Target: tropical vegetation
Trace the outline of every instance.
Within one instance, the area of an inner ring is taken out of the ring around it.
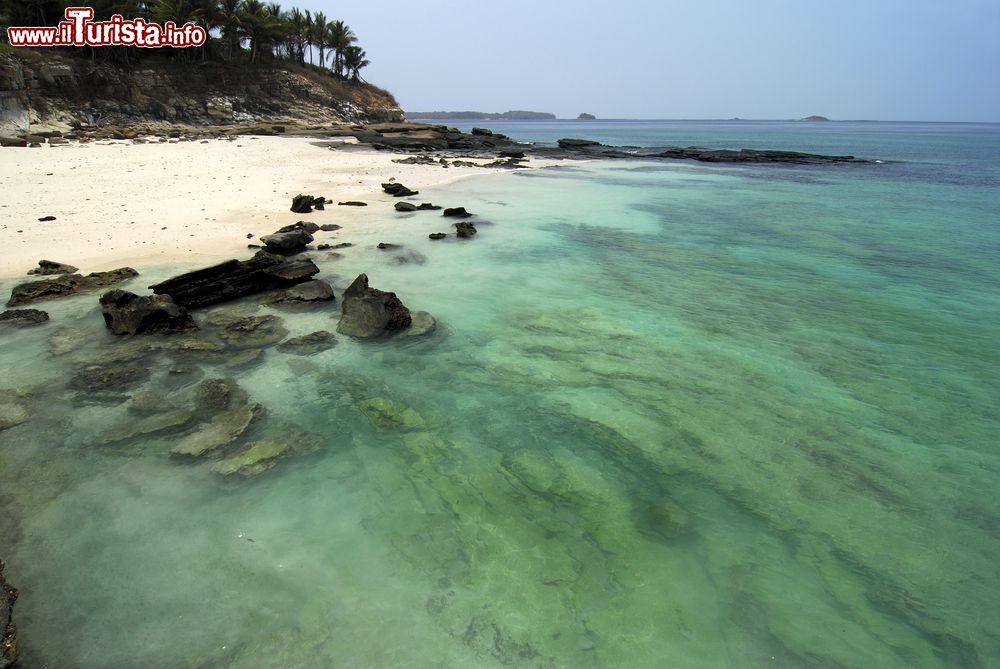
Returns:
[[[251,64],[290,62],[322,68],[335,77],[356,82],[361,80],[360,73],[370,62],[364,49],[357,44],[357,36],[343,20],[330,20],[321,12],[312,13],[298,8],[283,9],[280,3],[257,0],[96,0],[84,4],[94,7],[96,20],[107,20],[116,13],[128,19],[141,17],[156,22],[174,21],[178,26],[190,21],[205,28],[210,37],[204,46],[196,49],[173,49],[166,47],[158,50],[169,57],[185,60],[236,62]],[[80,0],[0,0],[0,26],[54,26],[64,18],[63,11],[66,6],[81,6]],[[86,50],[91,57],[131,63],[147,55],[149,50],[132,47],[110,47]],[[72,50],[77,47],[59,47]]]

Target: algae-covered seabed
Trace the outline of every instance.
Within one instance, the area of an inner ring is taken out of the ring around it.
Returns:
[[[428,242],[425,235],[446,226],[433,214],[386,218],[382,233],[339,237],[360,243],[340,260],[317,259],[340,292],[359,270],[442,324],[430,339],[351,343],[305,358],[268,350],[263,364],[235,370],[205,362],[205,377],[232,376],[275,420],[322,436],[322,448],[243,481],[223,480],[207,466],[170,460],[171,437],[97,446],[97,435],[129,419],[122,405],[84,404],[64,387],[73,365],[121,349],[103,331],[93,295],[49,303],[53,324],[0,338],[6,379],[33,417],[0,433],[1,554],[22,594],[17,609],[25,665],[91,667],[494,667],[991,667],[1000,663],[1000,537],[998,429],[1000,307],[994,189],[898,178],[891,168],[746,170],[616,162],[470,180],[424,195],[436,202],[465,205],[489,222],[472,242]],[[191,402],[192,386],[166,387],[173,358],[152,356],[150,388],[178,406]],[[262,310],[280,316],[294,336],[336,325],[329,313]],[[376,241],[403,242],[409,263],[369,248]],[[66,354],[52,355],[49,338],[58,330]]]

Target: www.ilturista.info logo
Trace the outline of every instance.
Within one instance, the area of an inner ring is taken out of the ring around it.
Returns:
[[[107,21],[92,21],[95,11],[90,7],[67,7],[65,11],[65,19],[55,27],[7,27],[8,40],[11,46],[40,47],[65,46],[133,46],[145,48],[174,47],[183,48],[203,45],[207,38],[207,30],[189,21],[178,28],[174,22],[168,21],[162,25],[145,21],[141,18],[126,20],[121,15],[115,14]]]

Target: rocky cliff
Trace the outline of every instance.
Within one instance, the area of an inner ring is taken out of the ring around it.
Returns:
[[[15,136],[47,130],[63,131],[84,126],[121,125],[150,121],[200,126],[295,121],[302,123],[359,123],[400,120],[402,114],[391,94],[370,84],[345,82],[306,66],[284,64],[268,68],[216,63],[189,63],[144,61],[140,66],[131,68],[38,50],[0,48],[0,136]]]

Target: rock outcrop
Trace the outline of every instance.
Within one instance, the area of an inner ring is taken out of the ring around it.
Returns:
[[[176,304],[189,308],[202,307],[266,291],[290,287],[310,280],[320,269],[309,259],[289,259],[262,251],[247,261],[231,260],[203,269],[177,276],[149,287],[155,294],[169,294]]]
[[[836,156],[788,151],[743,149],[738,150],[716,149],[707,149],[695,147],[671,148],[658,154],[656,157],[674,159],[689,159],[703,162],[724,163],[766,163],[811,164],[866,162],[849,155]]]
[[[51,275],[72,274],[78,272],[78,268],[71,265],[43,259],[39,261],[38,266],[28,271],[28,275]]]
[[[413,191],[402,184],[397,182],[391,182],[387,183],[382,183],[381,185],[384,192],[393,196],[394,197],[405,197],[419,194],[419,191]]]
[[[444,209],[442,216],[447,217],[468,218],[473,216],[473,214],[469,212],[463,207],[456,207],[452,208],[448,208]]]
[[[464,222],[455,223],[457,237],[462,238],[470,238],[477,234],[477,230],[473,224],[468,222]]]
[[[265,245],[265,249],[270,252],[285,254],[292,254],[299,253],[305,250],[307,245],[314,240],[313,236],[303,229],[295,229],[285,232],[279,232],[269,235],[262,236],[260,239]]]
[[[18,659],[18,648],[16,636],[16,628],[13,618],[13,609],[19,593],[15,588],[6,581],[4,575],[5,563],[0,560],[0,669],[8,669],[14,667]]]
[[[47,312],[35,309],[14,309],[3,311],[0,315],[0,326],[26,327],[41,324],[49,320],[49,316]]]
[[[131,268],[126,267],[110,271],[92,273],[85,276],[78,274],[63,274],[52,278],[20,284],[14,287],[6,306],[15,307],[37,302],[90,291],[120,283],[140,275],[137,271]]]
[[[366,274],[360,274],[343,295],[342,315],[337,327],[337,331],[346,335],[363,338],[374,337],[390,334],[411,326],[411,317],[410,312],[394,293],[371,288]]]
[[[168,334],[196,330],[197,326],[187,309],[176,304],[169,295],[140,296],[120,289],[116,289],[102,295],[100,301],[103,317],[107,328],[116,335],[149,333]]]

